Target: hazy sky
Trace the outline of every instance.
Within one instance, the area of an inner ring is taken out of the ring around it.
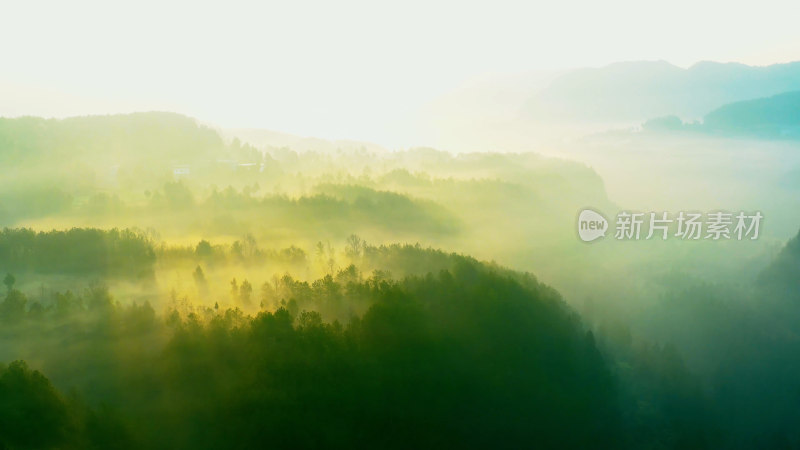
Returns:
[[[483,74],[602,65],[615,61],[663,59],[684,67],[700,60],[735,61],[761,65],[800,59],[800,28],[795,25],[800,8],[795,1],[732,2],[728,1],[553,1],[540,4],[530,1],[443,2],[406,0],[394,3],[373,1],[189,2],[149,1],[26,1],[5,1],[0,11],[0,115],[27,114],[53,116],[145,110],[173,110],[227,127],[259,127],[307,135],[371,139],[391,146],[403,143],[400,129],[422,104],[472,77]]]

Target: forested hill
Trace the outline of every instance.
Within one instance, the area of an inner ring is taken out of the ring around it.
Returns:
[[[684,123],[679,116],[671,115],[650,119],[643,124],[643,129],[647,131],[660,132],[690,132],[727,138],[772,139],[800,139],[800,91],[793,91],[772,96],[731,103],[719,107],[705,115],[702,122]]]
[[[379,269],[367,275],[354,266],[309,283],[287,275],[261,289],[262,311],[250,315],[240,309],[175,303],[161,315],[148,304],[122,304],[100,285],[79,294],[55,293],[52,300],[34,301],[17,289],[13,278],[6,278],[7,291],[0,307],[3,361],[14,359],[23,350],[63,391],[75,390],[77,398],[58,393],[42,375],[17,362],[0,369],[0,393],[16,392],[0,398],[0,443],[7,448],[131,448],[226,448],[234,438],[238,448],[259,448],[267,444],[282,448],[430,448],[443,445],[461,448],[516,448],[534,445],[540,448],[585,448],[599,442],[618,448],[626,442],[614,378],[592,337],[555,292],[530,277],[482,264],[473,259],[409,246],[364,249],[356,258],[365,266],[385,264],[440,270],[397,278]],[[352,311],[348,321],[329,320],[339,311]],[[23,414],[9,429],[12,414]]]
[[[782,291],[790,295],[796,299],[800,298],[800,232],[798,235],[788,241],[776,257],[774,261],[760,274],[760,280],[763,285]]]
[[[706,131],[712,132],[770,138],[790,138],[800,139],[800,91],[795,91],[769,97],[733,103],[720,107],[705,116],[703,126]]]
[[[165,160],[175,163],[184,163],[205,158],[219,158],[225,155],[225,145],[216,131],[200,125],[193,119],[179,114],[162,112],[147,112],[118,115],[75,117],[63,119],[45,119],[36,117],[0,118],[0,161],[6,164],[57,164],[76,159],[90,158],[100,164],[117,164],[134,160],[142,161]]]

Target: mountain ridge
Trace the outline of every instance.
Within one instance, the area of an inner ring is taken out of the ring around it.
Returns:
[[[685,69],[663,61],[635,61],[615,63],[599,68],[578,69],[558,77],[543,90],[531,96],[520,112],[523,116],[534,119],[559,121],[568,120],[581,122],[642,120],[646,118],[672,114],[693,119],[698,118],[727,103],[770,96],[800,89],[800,62],[783,63],[764,66],[751,66],[738,63],[721,63],[709,61],[701,61]]]

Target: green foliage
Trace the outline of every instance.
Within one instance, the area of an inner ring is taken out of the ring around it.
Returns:
[[[339,295],[367,295],[372,305],[363,317],[345,326],[323,322],[320,313],[303,311],[295,320],[286,308],[243,320],[227,312],[203,325],[190,316],[182,320],[163,357],[174,371],[168,385],[174,396],[188,400],[201,395],[208,400],[200,404],[191,401],[178,428],[191,430],[185,445],[216,448],[236,436],[237,445],[246,448],[268,440],[278,447],[369,447],[392,448],[429,447],[446,443],[460,447],[484,448],[488,445],[513,448],[525,445],[566,448],[586,446],[600,438],[608,443],[620,439],[613,381],[592,341],[585,339],[578,323],[547,290],[530,291],[516,282],[467,263],[452,273],[443,271],[439,276],[411,277],[399,282],[371,280],[342,286],[329,278],[302,289],[287,278],[283,281],[297,301],[306,304],[330,302]]]
[[[793,296],[800,292],[800,232],[795,237],[788,241],[772,263],[759,275],[759,282],[763,286],[775,292],[772,292],[782,296]]]
[[[13,288],[16,281],[15,277],[11,274],[9,273],[3,278],[3,283],[6,287],[7,291],[11,291]]]
[[[155,253],[148,238],[139,232],[131,230],[107,230],[74,228],[67,231],[36,232],[30,229],[5,229],[0,232],[0,270],[49,274],[56,274],[104,275],[140,279],[152,276]]]
[[[30,370],[24,361],[14,361],[6,367],[0,367],[0,447],[10,449],[88,448],[99,449],[118,449],[131,448],[127,430],[116,421],[111,411],[100,414],[87,409],[74,401],[64,398],[39,371]]]
[[[37,371],[30,371],[23,362],[17,361],[0,370],[0,439],[5,447],[18,448],[41,448],[54,447],[70,439],[71,424],[67,405],[45,377]]]
[[[467,259],[457,261],[452,271],[393,280],[377,275],[364,280],[354,265],[310,284],[284,277],[278,289],[288,303],[305,307],[293,314],[294,306],[248,316],[237,309],[175,310],[166,322],[159,321],[149,305],[125,307],[116,303],[102,286],[93,287],[79,299],[69,293],[60,295],[57,303],[35,317],[29,312],[26,327],[6,330],[6,339],[14,340],[33,332],[37,337],[30,344],[35,350],[52,335],[71,342],[57,357],[43,356],[60,381],[69,380],[91,403],[100,400],[118,412],[103,427],[91,425],[97,413],[80,420],[100,438],[108,440],[115,426],[132,432],[130,438],[148,448],[254,448],[268,442],[279,448],[427,447],[447,445],[470,448],[536,446],[546,448],[584,448],[595,442],[622,443],[622,433],[614,380],[592,339],[553,291],[532,281],[525,284]],[[326,321],[324,311],[333,311],[359,299],[368,305],[365,314],[352,317],[347,324]],[[76,420],[56,407],[54,424]],[[249,281],[236,282],[237,295],[250,294]],[[157,345],[150,350],[132,350],[143,345]],[[75,435],[75,431],[64,431],[59,437]]]
[[[620,209],[607,200],[602,178],[585,164],[530,154],[450,153],[424,148],[393,152],[349,151],[299,153],[287,148],[254,148],[237,140],[226,145],[217,133],[179,115],[152,113],[64,120],[0,119],[0,226],[30,226],[0,231],[0,273],[7,272],[0,304],[0,361],[26,360],[49,375],[54,385],[19,361],[0,370],[0,448],[521,448],[775,448],[798,446],[799,353],[798,239],[792,240],[752,287],[741,272],[719,283],[649,276],[682,261],[707,262],[658,252],[621,264],[637,251],[579,244],[570,227],[577,209],[590,205],[606,212]],[[785,133],[793,96],[724,108],[713,117],[751,132]],[[429,246],[453,249],[531,270],[568,293],[573,306],[585,301],[583,323],[555,290],[540,283],[534,276]],[[652,121],[644,128],[702,130],[701,124],[683,124],[674,116]],[[777,130],[762,126],[749,107],[782,126]],[[65,223],[75,229],[39,232]]]

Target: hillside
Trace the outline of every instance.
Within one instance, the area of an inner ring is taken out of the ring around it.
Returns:
[[[664,133],[677,132],[685,133],[689,132],[728,138],[771,139],[800,139],[800,90],[757,99],[730,103],[715,109],[703,117],[702,121],[687,123],[674,114],[646,120],[642,125],[643,131]]]
[[[800,138],[800,91],[794,91],[768,97],[728,104],[714,110],[704,117],[703,127],[706,132],[740,135],[747,135],[765,138]]]
[[[113,115],[76,117],[62,119],[46,119],[34,117],[12,118],[0,118],[0,161],[6,164],[24,165],[41,163],[41,157],[52,163],[80,160],[97,164],[118,164],[132,162],[168,161],[175,164],[224,156],[225,146],[217,133],[211,129],[200,125],[194,119],[175,113],[155,112]]]

